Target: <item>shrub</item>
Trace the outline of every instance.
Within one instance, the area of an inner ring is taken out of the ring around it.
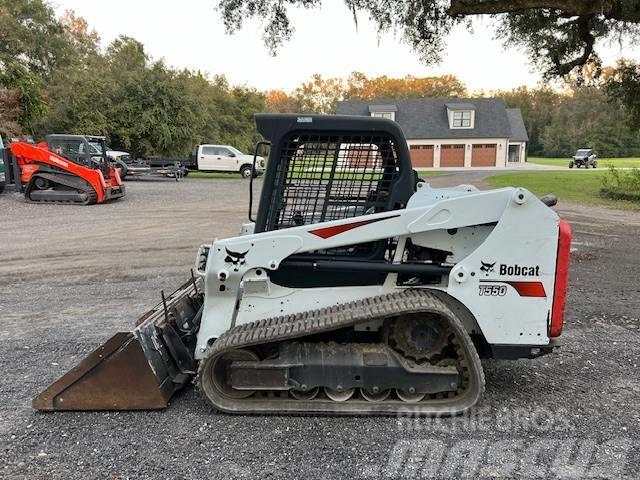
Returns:
[[[607,174],[602,177],[602,187],[600,191],[600,195],[606,198],[617,200],[625,200],[640,203],[640,169],[634,168],[628,171],[617,170],[614,166],[610,166]]]

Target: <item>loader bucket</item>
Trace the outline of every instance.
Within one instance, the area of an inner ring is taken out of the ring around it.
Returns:
[[[88,356],[79,364],[33,399],[32,406],[38,410],[131,410],[164,408],[174,391],[170,382],[158,384],[139,343],[130,332],[119,332]]]
[[[199,326],[202,304],[202,298],[196,279],[191,279],[166,299],[162,293],[162,302],[138,320],[132,332],[121,332],[116,334],[33,399],[32,404],[34,409],[44,411],[73,410],[140,410],[165,408],[173,394],[185,384],[195,373],[196,366],[193,357],[196,336]]]

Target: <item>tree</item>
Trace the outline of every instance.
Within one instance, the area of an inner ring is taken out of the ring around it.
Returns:
[[[403,78],[392,78],[384,76],[370,78],[360,72],[352,72],[348,79],[336,78],[324,78],[319,74],[314,74],[311,79],[302,83],[290,95],[281,90],[273,90],[266,93],[266,106],[268,111],[277,112],[323,113],[328,114],[335,112],[337,102],[346,99],[380,100],[387,99],[437,97],[456,97],[465,96],[467,92],[465,85],[454,76],[450,75],[427,77],[407,76]]]
[[[30,71],[20,63],[14,62],[7,65],[0,76],[0,86],[13,92],[17,95],[19,106],[19,113],[16,120],[22,130],[31,131],[32,124],[46,113],[48,107],[46,97],[43,79]]]
[[[337,102],[343,98],[345,87],[344,81],[339,78],[331,78],[325,79],[319,74],[314,74],[310,80],[302,83],[293,93],[294,97],[300,105],[300,112],[307,113],[334,113]]]
[[[21,113],[19,93],[14,89],[0,89],[0,135],[6,138],[10,138],[22,132],[18,122]]]
[[[504,98],[507,108],[518,108],[522,111],[523,118],[529,137],[529,155],[542,155],[546,153],[541,137],[547,126],[551,123],[554,111],[556,110],[563,100],[563,95],[557,91],[547,86],[543,86],[533,89],[523,86],[507,91],[501,91],[493,92],[493,96]]]
[[[628,123],[630,127],[636,131],[640,129],[640,64],[633,62],[621,61],[616,69],[609,69],[604,76],[604,81],[608,94],[615,102],[623,107],[628,113]]]
[[[146,156],[155,154],[170,155],[180,154],[191,149],[190,140],[193,136],[193,120],[198,111],[185,108],[187,104],[186,91],[182,88],[175,72],[169,69],[161,62],[156,62],[138,72],[128,72],[117,79],[112,99],[112,107],[109,114],[113,144],[120,145],[136,156]],[[117,63],[113,68],[119,68]]]
[[[224,76],[216,76],[210,79],[198,72],[182,71],[181,76],[186,95],[184,108],[196,113],[191,124],[192,130],[189,142],[189,149],[199,143],[216,143],[231,144],[243,151],[247,152],[251,151],[260,137],[255,128],[254,115],[259,112],[265,111],[265,95],[253,89],[244,87],[230,87]]]
[[[115,82],[108,69],[108,63],[99,55],[83,63],[69,65],[58,69],[52,74],[47,86],[48,104],[48,110],[46,116],[36,123],[36,130],[42,134],[53,133],[106,135],[111,131],[112,123],[110,113],[115,86]]]
[[[140,74],[147,66],[149,59],[145,51],[143,44],[135,39],[127,36],[120,36],[111,43],[107,49],[106,58],[115,70],[124,73],[128,73],[133,77]]]
[[[48,75],[58,63],[63,61],[67,53],[67,44],[62,26],[55,17],[52,7],[41,0],[0,0],[0,73],[13,64],[19,64],[25,67],[29,72],[39,75]]]
[[[602,157],[635,156],[640,154],[640,134],[637,129],[629,129],[625,110],[616,102],[611,102],[604,89],[589,85],[575,88],[562,98],[558,106],[551,111],[551,119],[541,135],[541,141],[544,146],[544,153],[549,156],[568,156],[574,153],[577,148],[594,148]]]
[[[348,77],[345,95],[345,99],[364,99],[369,100],[391,98],[401,99],[406,98],[422,98],[463,97],[467,95],[467,90],[464,84],[452,75],[425,77],[415,77],[410,75],[403,78],[391,78],[384,76],[369,78],[361,72],[354,72]]]
[[[254,89],[241,86],[237,86],[230,89],[229,93],[232,107],[231,114],[232,121],[227,126],[228,132],[223,131],[221,138],[223,143],[230,143],[245,152],[252,152],[257,141],[261,140],[262,137],[256,132],[254,115],[257,113],[265,110],[265,98],[263,93],[259,92]]]
[[[297,113],[302,111],[301,105],[298,99],[282,90],[276,89],[274,90],[270,90],[265,93],[265,107],[267,112],[280,113]]]
[[[46,90],[48,105],[47,115],[35,123],[37,131],[44,133],[92,134],[108,134],[111,125],[108,114],[113,86],[113,79],[108,70],[108,62],[99,50],[99,38],[95,31],[90,30],[86,20],[67,10],[59,21],[67,44],[67,50],[64,62],[60,62],[46,78]]]
[[[0,87],[7,89],[18,98],[18,114],[15,120],[21,130],[31,131],[34,122],[43,116],[47,109],[45,86],[46,80],[55,68],[64,62],[69,51],[63,28],[57,20],[51,7],[41,0],[0,0]]]
[[[67,10],[59,20],[61,26],[67,43],[68,51],[65,61],[66,64],[72,63],[76,64],[85,61],[89,61],[98,54],[100,38],[95,30],[90,30],[88,23],[84,18],[77,16],[73,10]]]
[[[597,63],[599,59],[595,50],[596,40],[632,38],[639,33],[640,5],[639,0],[394,0],[343,0],[357,21],[357,13],[365,13],[375,22],[381,32],[390,30],[402,32],[403,38],[427,62],[436,62],[440,59],[448,33],[455,24],[463,23],[470,25],[474,18],[484,15],[497,17],[501,24],[497,30],[507,43],[525,47],[536,64],[552,75],[564,75],[589,63]],[[266,44],[272,52],[291,37],[294,30],[288,15],[288,9],[293,6],[318,9],[322,4],[321,0],[217,0],[227,31],[233,32],[241,28],[246,19],[256,17],[262,19],[265,25],[263,36]]]

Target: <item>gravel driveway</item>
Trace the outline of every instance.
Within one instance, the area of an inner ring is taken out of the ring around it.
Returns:
[[[640,421],[640,213],[561,204],[556,208],[573,224],[575,244],[564,346],[558,353],[531,361],[486,361],[487,391],[481,406],[470,415],[448,419],[232,416],[213,413],[190,387],[176,396],[167,410],[154,412],[39,414],[31,410],[29,399],[115,332],[129,330],[136,318],[158,301],[160,288],[170,290],[186,278],[199,244],[237,233],[247,214],[247,182],[239,179],[201,180],[189,178],[182,182],[147,179],[127,182],[128,197],[112,204],[85,207],[25,204],[15,193],[0,194],[0,365],[4,373],[0,386],[0,478],[51,479],[135,478],[456,478],[465,477],[594,478],[638,478]],[[468,172],[432,178],[434,186],[482,182],[483,172]]]

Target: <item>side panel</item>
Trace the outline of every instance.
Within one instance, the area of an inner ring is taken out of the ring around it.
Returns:
[[[390,212],[245,236],[215,242],[207,260],[205,306],[196,355],[203,353],[209,340],[214,339],[233,325],[250,317],[265,318],[283,307],[284,299],[265,282],[252,284],[245,276],[252,269],[258,277],[265,275],[265,270],[276,270],[281,261],[293,254],[387,238],[420,235],[423,241],[425,232],[454,231],[463,227],[496,223],[495,227],[480,246],[456,264],[451,273],[445,290],[466,305],[476,318],[489,343],[546,345],[549,341],[546,333],[552,297],[557,245],[558,216],[526,190],[507,188],[493,191],[429,190],[417,193],[410,203],[420,205],[414,198],[452,197],[439,200],[432,204]],[[254,298],[263,298],[236,311],[237,302],[242,300],[243,287]],[[303,294],[295,292],[296,308],[306,310]],[[357,290],[340,292],[356,296],[368,293]],[[309,300],[322,297],[311,293]],[[325,295],[339,290],[326,290]]]
[[[452,251],[451,259],[457,263],[449,278],[447,285],[432,287],[443,290],[461,302],[471,311],[489,344],[528,345],[548,345],[548,321],[553,298],[558,238],[556,225],[558,220],[554,212],[537,201],[513,209],[507,208],[503,217],[493,229],[489,226],[460,228],[455,232],[443,228],[409,236],[413,243]],[[266,276],[257,276],[253,272],[244,277],[244,295],[238,311],[237,324],[274,316],[295,313],[309,309],[325,307],[385,293],[402,288],[388,281],[382,286],[302,289],[288,289],[271,283]],[[514,229],[512,223],[517,221],[520,228]]]
[[[216,169],[215,150],[210,146],[202,145],[198,148],[197,161],[198,169],[205,171],[209,170],[211,171]]]
[[[219,148],[217,158],[216,156],[217,167],[216,169],[224,171],[238,171],[240,166],[239,164],[240,162],[238,158],[230,155],[231,153],[228,149],[224,148]]]
[[[447,292],[462,302],[476,318],[489,344],[520,344],[545,345],[549,343],[547,331],[553,300],[559,218],[554,212],[536,199],[513,208],[507,208],[492,232],[482,244],[462,261],[457,264],[451,272]]]

